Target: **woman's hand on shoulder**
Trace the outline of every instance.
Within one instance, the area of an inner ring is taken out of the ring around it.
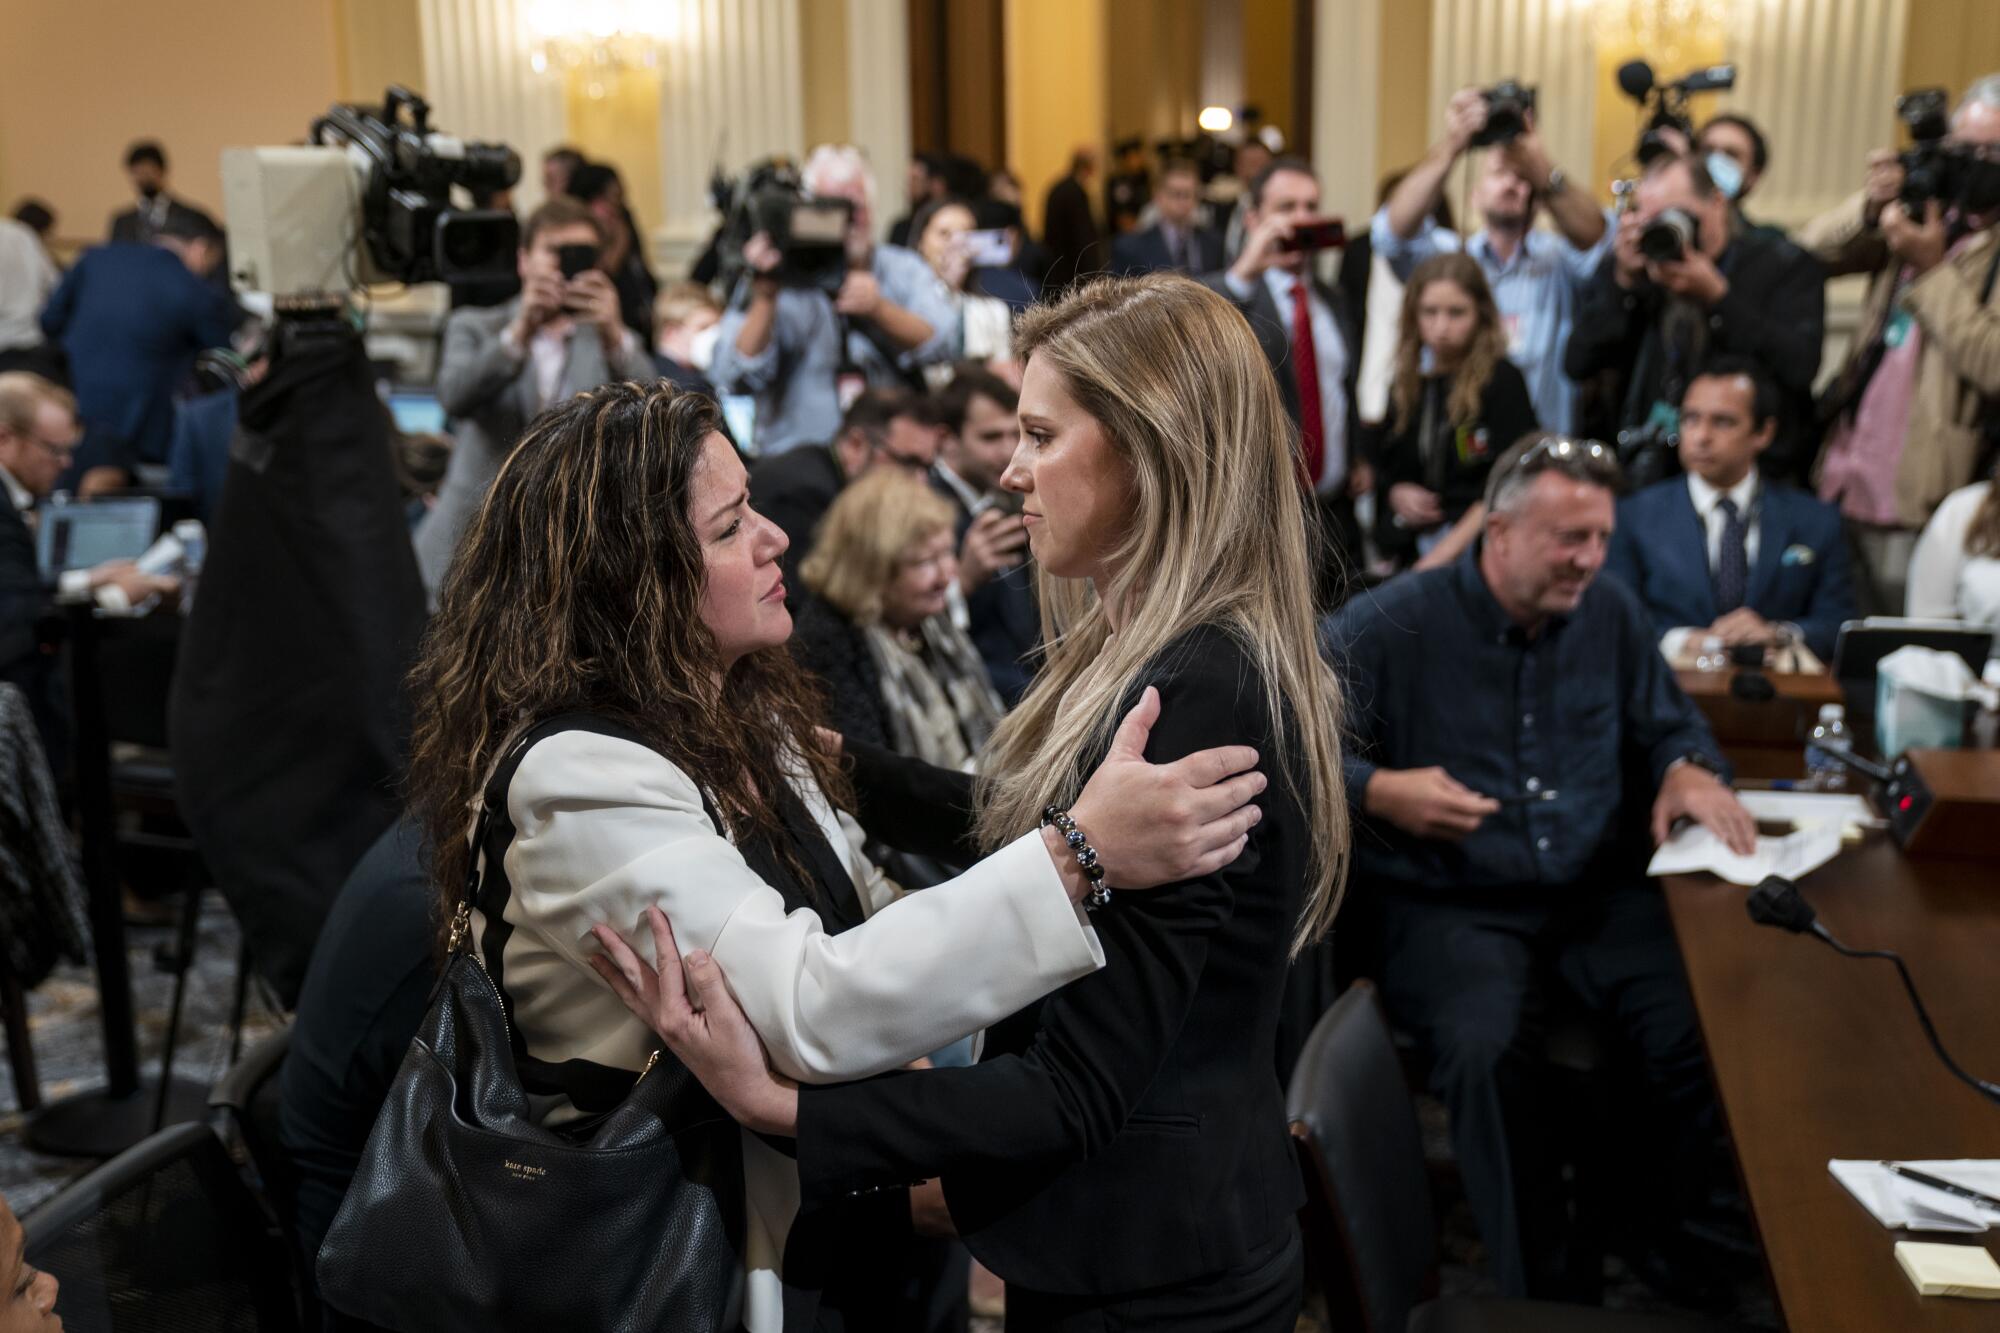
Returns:
[[[1245,849],[1249,832],[1263,816],[1253,800],[1267,786],[1267,779],[1254,769],[1260,758],[1254,747],[1232,746],[1200,751],[1165,765],[1147,763],[1143,751],[1162,708],[1158,691],[1150,686],[1122,721],[1104,758],[1071,808],[1071,815],[1099,857],[1108,887],[1125,890],[1146,889],[1212,874],[1233,862]],[[1064,847],[1057,863],[1068,882],[1076,864]],[[1061,845],[1058,838],[1051,845],[1052,856]]]
[[[798,1087],[772,1072],[758,1036],[732,993],[712,956],[697,950],[683,962],[666,915],[657,906],[646,909],[659,967],[648,966],[613,929],[599,924],[591,931],[605,952],[587,961],[634,1015],[648,1025],[738,1123],[753,1131],[789,1137],[796,1135]]]

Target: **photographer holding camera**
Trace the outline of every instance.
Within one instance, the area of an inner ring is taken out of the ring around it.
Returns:
[[[767,233],[752,235],[742,248],[748,272],[723,319],[709,375],[721,392],[756,396],[756,448],[767,456],[804,444],[827,443],[839,433],[843,406],[840,381],[845,374],[858,374],[877,387],[922,387],[914,372],[949,356],[957,334],[953,314],[924,258],[905,248],[875,244],[872,235],[873,178],[860,152],[849,146],[821,145],[806,161],[801,184],[811,198],[845,200],[852,208],[845,240],[847,267],[836,295],[814,286],[781,286],[780,273],[785,257]]]
[[[1943,497],[1971,482],[1991,445],[2000,387],[2000,295],[1994,282],[2000,259],[2000,84],[2000,72],[1975,81],[1946,123],[1942,91],[1906,97],[1898,106],[1918,144],[1902,156],[1886,150],[1872,154],[1863,190],[1802,229],[1798,241],[1834,275],[1873,272],[1859,336],[1820,406],[1830,431],[1819,479],[1819,495],[1841,507],[1860,562],[1864,613],[1901,614],[1910,557],[1919,532]]]
[[[1565,434],[1575,427],[1574,385],[1562,373],[1562,356],[1575,316],[1579,290],[1590,277],[1616,228],[1615,215],[1595,203],[1587,188],[1574,187],[1550,159],[1533,124],[1533,92],[1508,83],[1491,90],[1465,89],[1452,96],[1447,113],[1447,133],[1404,178],[1372,222],[1371,243],[1404,282],[1419,263],[1440,252],[1462,249],[1481,265],[1508,334],[1509,357],[1525,376],[1540,423]],[[1476,201],[1484,222],[1481,230],[1464,239],[1433,219],[1450,169],[1469,148],[1488,147],[1477,174]],[[1558,230],[1554,234],[1534,229],[1536,211],[1545,204]]]
[[[1795,481],[1807,475],[1817,444],[1810,394],[1824,346],[1824,274],[1814,260],[1782,237],[1744,226],[1702,162],[1667,152],[1656,156],[1632,192],[1633,210],[1621,220],[1612,248],[1586,286],[1564,357],[1565,372],[1580,382],[1607,370],[1616,372],[1622,388],[1614,419],[1628,468],[1647,481],[1678,469],[1671,451],[1679,429],[1676,405],[1696,367],[1714,355],[1733,354],[1753,360],[1779,386],[1779,430],[1763,461],[1763,471],[1775,480]]]
[[[600,267],[604,226],[585,204],[571,198],[553,198],[538,208],[523,224],[517,261],[522,290],[518,298],[498,307],[466,307],[453,311],[446,325],[437,383],[439,403],[457,423],[456,442],[434,507],[415,532],[416,553],[427,596],[435,597],[463,529],[477,512],[494,477],[528,421],[549,405],[615,380],[652,380],[656,374],[646,345],[624,323],[619,292]]]

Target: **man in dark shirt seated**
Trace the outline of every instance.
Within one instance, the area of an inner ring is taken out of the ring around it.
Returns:
[[[785,532],[791,544],[780,559],[789,595],[797,590],[796,568],[811,548],[815,530],[841,489],[873,466],[898,466],[920,477],[927,477],[938,452],[938,432],[925,401],[901,389],[869,389],[860,394],[846,410],[838,437],[830,444],[800,446],[759,459],[749,471],[749,486],[753,507]]]
[[[1754,843],[1755,823],[1721,779],[1716,741],[1661,657],[1645,612],[1622,584],[1597,579],[1613,529],[1617,465],[1602,444],[1544,435],[1510,448],[1492,470],[1483,539],[1451,566],[1401,577],[1351,601],[1324,625],[1325,643],[1350,700],[1346,785],[1359,821],[1353,845],[1357,883],[1380,897],[1384,924],[1381,991],[1395,1022],[1415,1034],[1430,1062],[1430,1086],[1446,1104],[1465,1187],[1503,1292],[1514,1297],[1558,1292],[1563,1217],[1556,1169],[1546,1151],[1539,1025],[1550,980],[1616,1033],[1646,1087],[1632,1160],[1660,1166],[1662,1179],[1698,1191],[1711,1176],[1718,1130],[1691,1003],[1660,898],[1644,879],[1645,848],[1632,819],[1649,804],[1653,839],[1692,817],[1744,852]],[[1683,1217],[1698,1195],[1643,1200],[1648,1216]]]
[[[1801,641],[1825,662],[1831,661],[1840,625],[1856,614],[1848,552],[1838,509],[1805,492],[1760,477],[1759,460],[1777,431],[1778,390],[1756,361],[1725,355],[1707,362],[1689,382],[1680,404],[1679,458],[1686,476],[1659,482],[1621,501],[1607,566],[1647,607],[1670,661],[1690,634],[1719,637],[1727,646]]]

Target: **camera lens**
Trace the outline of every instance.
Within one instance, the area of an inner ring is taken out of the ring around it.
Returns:
[[[497,276],[511,270],[518,241],[518,225],[511,216],[490,214],[447,214],[439,216],[436,235],[437,276],[442,279]]]
[[[1663,217],[1647,225],[1640,234],[1639,249],[1648,260],[1659,262],[1675,262],[1685,257],[1686,238],[1683,228],[1677,224],[1677,220]]]

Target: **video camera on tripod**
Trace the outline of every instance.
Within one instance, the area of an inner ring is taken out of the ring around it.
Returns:
[[[749,268],[743,252],[750,238],[762,231],[781,254],[781,263],[769,274],[782,286],[819,289],[831,296],[838,293],[849,267],[846,243],[854,208],[846,200],[817,198],[807,193],[799,170],[788,158],[771,157],[752,165],[739,181],[732,181],[718,169],[711,177],[711,198],[726,218],[717,243],[724,290],[732,290]]]
[[[231,282],[239,291],[268,293],[280,307],[339,305],[356,286],[382,281],[414,283],[492,278],[513,272],[519,225],[508,210],[456,208],[451,199],[454,186],[482,194],[509,188],[520,178],[520,159],[507,145],[470,142],[431,129],[426,100],[402,87],[389,87],[382,107],[336,104],[312,125],[307,145],[224,149],[221,165],[225,209],[231,225]]]

